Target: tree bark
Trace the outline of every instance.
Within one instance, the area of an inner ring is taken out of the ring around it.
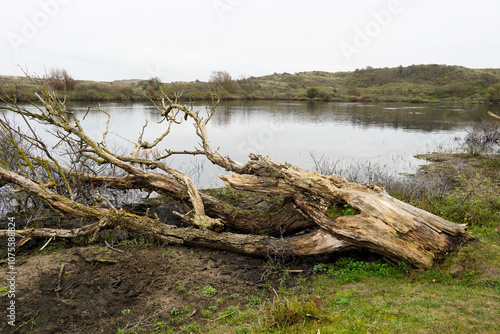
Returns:
[[[277,208],[265,208],[261,210],[256,210],[254,204],[250,209],[248,203],[244,203],[246,207],[237,206],[237,203],[231,203],[225,202],[205,192],[200,192],[200,198],[205,211],[208,216],[220,218],[226,227],[232,230],[245,233],[266,234],[273,236],[280,236],[283,234],[291,234],[309,228],[316,226],[294,203],[285,199],[284,204]],[[116,176],[91,175],[86,173],[64,169],[64,173],[68,176],[77,178],[82,181],[90,187],[95,187],[104,186],[119,189],[144,189],[153,190],[164,196],[173,200],[187,205],[191,205],[191,199],[187,192],[187,186],[172,178],[163,178],[163,186],[159,187],[155,187],[146,178],[134,175]],[[255,200],[265,201],[261,196]]]
[[[326,176],[287,165],[276,163],[265,157],[253,155],[247,166],[250,174],[226,176],[221,177],[228,186],[238,189],[291,197],[299,209],[321,228],[339,239],[383,255],[395,261],[407,261],[416,266],[430,268],[438,256],[452,250],[463,240],[466,230],[465,225],[453,223],[393,198],[381,188],[373,185],[350,183],[338,175]],[[326,214],[327,209],[340,203],[345,203],[359,210],[359,214],[340,217],[333,219]]]
[[[289,222],[297,222],[302,228],[305,221],[308,226],[319,226],[313,231],[294,236],[275,237],[226,232],[220,233],[205,229],[171,227],[151,218],[134,215],[121,211],[115,212],[110,209],[94,209],[72,203],[33,182],[28,182],[18,175],[0,168],[0,176],[3,180],[17,184],[43,198],[53,206],[62,211],[90,218],[101,219],[108,216],[110,226],[119,226],[132,232],[149,233],[154,237],[171,243],[201,246],[227,250],[249,255],[260,256],[278,253],[303,256],[324,254],[347,249],[367,249],[375,253],[381,254],[394,261],[406,261],[418,267],[429,268],[438,256],[455,248],[462,241],[466,226],[452,223],[427,212],[395,199],[387,194],[383,189],[373,185],[350,183],[337,175],[327,176],[274,162],[267,158],[253,155],[247,165],[249,174],[235,174],[221,177],[228,185],[236,189],[288,197],[292,201],[285,204],[272,215],[274,229],[280,225],[282,233],[294,225]],[[208,213],[216,214],[216,218],[225,223],[249,221],[252,212],[240,217],[230,212],[229,205],[224,206],[212,197],[205,195]],[[22,237],[46,236],[74,237],[80,234],[90,233],[88,229],[70,233],[54,230],[21,230],[16,232]],[[327,209],[344,202],[360,211],[355,215],[331,218],[326,214]],[[117,184],[128,186],[143,184],[133,177],[126,177]],[[262,225],[240,228],[253,232]],[[119,179],[99,178],[113,183]]]
[[[417,267],[430,268],[439,256],[453,250],[464,240],[466,231],[465,225],[456,224],[400,201],[387,194],[384,189],[374,185],[352,183],[337,175],[328,176],[275,162],[268,158],[252,154],[247,164],[240,164],[212,149],[205,126],[215,112],[215,104],[205,119],[192,109],[172,101],[167,107],[164,100],[157,108],[168,123],[168,129],[151,144],[143,142],[144,126],[131,156],[121,156],[110,151],[105,142],[108,129],[103,133],[103,140],[99,143],[87,135],[74,113],[68,112],[64,104],[52,92],[45,92],[44,97],[39,97],[45,108],[38,108],[38,113],[20,106],[14,101],[0,107],[59,129],[59,138],[71,147],[78,147],[78,155],[90,155],[90,159],[99,164],[110,164],[124,172],[125,176],[92,175],[63,168],[53,157],[49,149],[37,136],[31,127],[32,135],[23,134],[5,120],[0,120],[2,131],[19,155],[20,171],[10,170],[7,160],[0,160],[0,182],[13,184],[37,196],[59,211],[86,218],[93,223],[77,230],[37,229],[15,230],[16,235],[24,238],[43,237],[71,238],[96,233],[105,226],[119,227],[132,232],[145,233],[169,243],[208,247],[257,256],[265,256],[274,254],[307,256],[331,253],[351,249],[365,249],[382,255],[394,261],[406,261]],[[171,199],[181,202],[191,209],[179,213],[187,227],[177,227],[165,224],[148,216],[139,216],[114,207],[108,202],[110,208],[83,204],[75,200],[69,179],[73,177],[87,182],[92,186],[103,186],[122,189],[144,189],[157,192]],[[258,205],[244,206],[228,203],[206,193],[198,191],[188,176],[168,166],[162,159],[176,153],[183,154],[203,154],[210,162],[234,173],[220,177],[227,185],[235,189],[280,198],[280,204],[260,209]],[[201,140],[201,148],[191,151],[176,152],[168,151],[165,156],[150,160],[138,158],[140,150],[153,148],[169,133],[171,124],[180,123],[179,114],[194,121],[196,134]],[[49,158],[31,157],[16,140],[18,136],[43,152]],[[354,215],[330,216],[330,209],[346,205],[358,211]],[[68,196],[59,195],[53,174],[58,174],[64,181]],[[0,231],[0,236],[12,232]]]
[[[103,227],[117,227],[132,232],[151,235],[151,237],[169,244],[204,247],[233,252],[246,255],[262,257],[269,256],[310,256],[340,252],[356,248],[355,246],[335,238],[329,233],[321,229],[315,229],[310,232],[286,238],[226,232],[222,233],[209,230],[189,227],[178,227],[164,224],[157,220],[147,217],[134,215],[123,211],[112,213],[108,211],[103,213],[107,219],[106,224],[93,223],[80,228],[70,230],[64,229],[39,228],[19,229],[15,231],[16,237],[21,238],[51,238],[55,237],[65,239],[95,234]],[[11,233],[7,230],[0,230],[0,237],[5,237]]]

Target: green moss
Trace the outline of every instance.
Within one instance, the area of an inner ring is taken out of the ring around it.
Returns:
[[[340,218],[338,217],[345,216],[356,215],[360,213],[360,211],[346,203],[341,203],[336,205],[335,205],[328,208],[325,213],[327,216],[333,219]]]

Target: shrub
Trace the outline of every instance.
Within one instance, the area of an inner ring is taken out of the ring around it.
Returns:
[[[500,143],[500,129],[498,125],[494,122],[490,121],[484,121],[475,124],[472,128],[467,131],[467,134],[464,140],[464,145],[467,152],[487,152],[492,148],[497,147]]]
[[[487,93],[486,91],[486,96],[490,102],[497,103],[499,103],[500,101],[500,83],[498,83],[488,88]]]
[[[313,99],[317,97],[319,94],[319,89],[315,87],[311,87],[306,90],[306,95],[309,99]]]
[[[47,81],[50,87],[55,90],[73,90],[77,82],[69,75],[65,69],[51,69],[47,76]]]
[[[234,93],[239,87],[238,83],[232,79],[231,75],[226,71],[213,71],[210,77],[209,83],[216,89],[218,88],[222,88],[224,90],[229,93]]]
[[[332,93],[331,95],[328,91],[324,90],[320,90],[319,93],[319,97],[324,100],[326,101],[331,99],[332,97]]]

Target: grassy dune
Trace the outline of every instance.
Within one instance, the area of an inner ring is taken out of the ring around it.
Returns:
[[[156,77],[149,80],[125,80],[109,82],[77,81],[70,91],[60,91],[68,100],[81,101],[146,101],[148,95],[155,96],[162,90],[172,93],[182,91],[184,101],[209,100],[214,91],[224,99],[259,100],[312,100],[358,102],[384,101],[415,102],[460,102],[475,103],[500,102],[500,69],[473,69],[457,66],[435,65],[413,65],[407,67],[385,68],[376,69],[369,67],[351,72],[341,72],[333,73],[317,71],[303,72],[293,74],[285,73],[234,80],[228,75],[222,79],[211,82],[187,82],[161,83]],[[32,99],[36,88],[30,78],[2,76],[0,83],[4,89],[9,85],[13,88],[17,96],[26,100]]]

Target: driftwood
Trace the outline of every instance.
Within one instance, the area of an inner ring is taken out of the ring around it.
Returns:
[[[34,111],[19,105],[16,100],[5,96],[1,108],[12,111],[23,117],[56,127],[60,138],[73,149],[73,153],[97,164],[111,165],[121,170],[122,175],[100,175],[87,171],[72,169],[62,166],[35,133],[23,134],[6,120],[0,121],[4,135],[18,154],[20,169],[16,169],[6,160],[0,161],[0,180],[39,197],[56,210],[89,219],[93,224],[73,230],[43,229],[20,229],[15,232],[18,238],[54,237],[67,238],[84,235],[95,235],[104,227],[118,227],[132,232],[145,233],[168,243],[211,247],[256,256],[279,254],[306,256],[332,253],[352,249],[365,249],[395,261],[406,261],[417,267],[430,268],[437,257],[456,248],[464,238],[466,226],[453,223],[393,198],[378,186],[352,183],[337,175],[328,176],[272,161],[267,157],[252,154],[246,164],[238,163],[212,149],[207,132],[206,126],[216,109],[216,100],[205,118],[200,117],[199,113],[166,97],[154,104],[167,122],[165,133],[150,144],[142,140],[145,126],[130,156],[120,156],[106,148],[106,131],[101,142],[97,142],[88,136],[75,115],[51,91],[44,91],[39,99],[43,106]],[[209,161],[234,173],[221,176],[226,185],[238,190],[253,192],[284,199],[280,205],[264,210],[244,209],[197,190],[189,176],[171,168],[161,160],[174,154],[204,155]],[[81,203],[70,180],[83,180],[89,188],[144,189],[157,192],[184,205],[190,209],[177,214],[184,220],[185,226],[172,226],[147,216],[138,215],[114,207],[104,197],[102,205]],[[200,147],[193,151],[174,152],[167,150],[164,155],[155,159],[141,159],[139,152],[155,147],[169,132],[172,125],[191,118],[201,142]],[[38,149],[44,157],[29,155],[16,138],[21,138]],[[331,208],[349,206],[355,214],[336,217],[329,214]],[[59,175],[60,184],[54,181],[54,174]],[[8,231],[0,231],[0,235],[7,235]]]

